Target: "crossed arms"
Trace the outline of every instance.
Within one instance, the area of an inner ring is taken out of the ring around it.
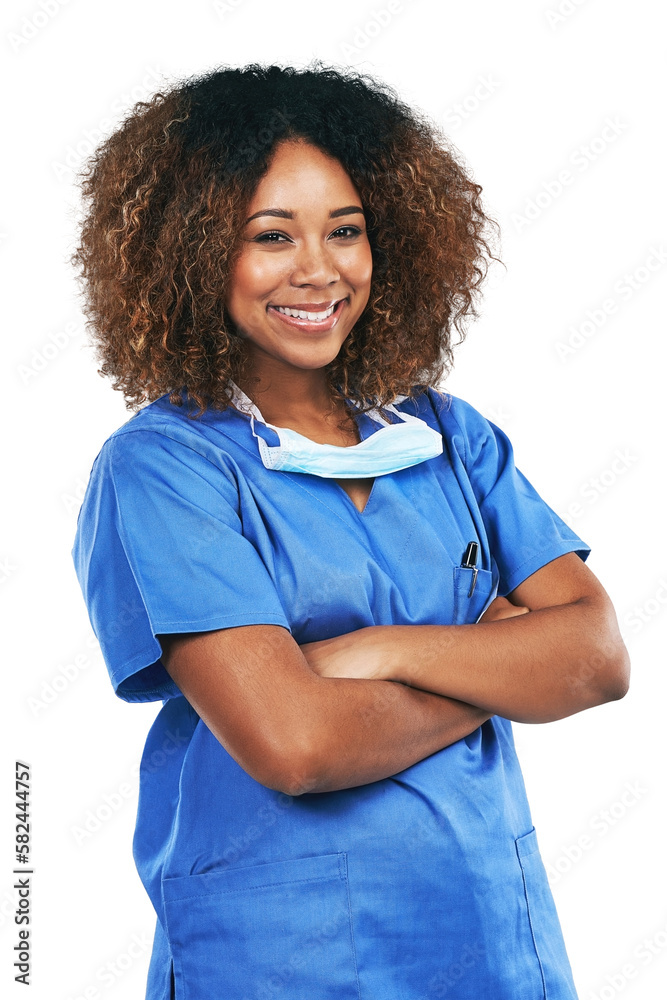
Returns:
[[[388,777],[460,739],[496,714],[518,722],[547,723],[624,696],[628,689],[630,665],[611,602],[600,582],[576,554],[570,553],[553,560],[525,580],[507,598],[496,598],[478,624],[447,626],[375,626],[300,647],[284,627],[253,625],[207,632],[159,634],[165,668],[208,728],[236,761],[258,782],[293,795],[352,787]]]

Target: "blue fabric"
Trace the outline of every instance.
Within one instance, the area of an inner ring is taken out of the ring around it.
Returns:
[[[496,593],[505,595],[541,566],[569,551],[586,558],[590,549],[546,504],[515,466],[508,436],[465,401],[429,390],[397,406],[420,417],[443,435],[444,454],[416,466],[377,478],[362,513],[334,480],[264,468],[247,416],[231,409],[191,420],[165,396],[139,411],[107,440],[96,458],[78,521],[72,556],[116,694],[128,701],[164,700],[144,747],[134,852],[137,866],[158,919],[147,1000],[168,1000],[173,966],[176,1000],[260,1000],[265,997],[406,1000],[429,997],[572,1000],[577,996],[533,824],[509,721],[495,715],[470,735],[389,778],[350,789],[291,797],[267,788],[250,777],[221,746],[180,693],[160,662],[159,632],[191,632],[262,623],[286,627],[300,644],[375,624],[462,624],[476,621]],[[477,585],[469,600],[470,571],[460,564],[471,540],[479,542]],[[358,419],[362,438],[376,430],[371,420]]]

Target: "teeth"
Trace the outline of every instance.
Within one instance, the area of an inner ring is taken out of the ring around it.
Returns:
[[[323,321],[333,313],[336,303],[328,309],[322,312],[309,312],[301,310],[297,310],[278,306],[274,308],[284,314],[295,318],[306,319],[312,322],[319,321]]]

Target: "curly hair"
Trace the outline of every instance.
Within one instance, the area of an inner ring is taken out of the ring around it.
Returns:
[[[448,139],[420,113],[401,102],[393,88],[357,71],[325,67],[317,60],[305,69],[254,64],[241,68],[220,68],[182,80],[134,106],[117,129],[96,149],[78,175],[85,207],[78,245],[70,260],[80,268],[86,320],[102,367],[97,370],[123,392],[128,409],[135,410],[168,392],[171,404],[196,403],[201,413],[229,405],[229,382],[248,374],[249,357],[223,302],[240,248],[245,211],[278,143],[298,139],[306,140],[339,161],[359,192],[366,217],[373,267],[369,302],[326,373],[331,393],[365,409],[414,393],[416,385],[433,385],[452,367],[453,347],[464,339],[468,317],[477,317],[476,298],[493,254],[489,233],[499,225],[484,213],[480,185],[473,181]]]

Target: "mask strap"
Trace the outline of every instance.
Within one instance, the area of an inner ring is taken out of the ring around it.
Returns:
[[[254,437],[260,438],[255,429],[255,418],[259,419],[266,424],[259,410],[246,394],[230,379],[233,392],[231,400],[234,406],[241,412],[250,417],[251,430]]]
[[[420,418],[408,413],[396,410],[395,404],[391,403],[386,405],[385,409],[389,410],[400,418],[401,421],[407,423],[416,422],[421,424],[425,422]]]
[[[252,404],[252,409],[245,411],[246,415],[250,417],[250,422],[252,435],[257,439],[261,447],[263,446],[270,447],[262,435],[257,433],[255,429],[255,419],[259,419],[264,426],[274,431],[280,442],[280,431],[281,429],[265,421],[258,409]]]

